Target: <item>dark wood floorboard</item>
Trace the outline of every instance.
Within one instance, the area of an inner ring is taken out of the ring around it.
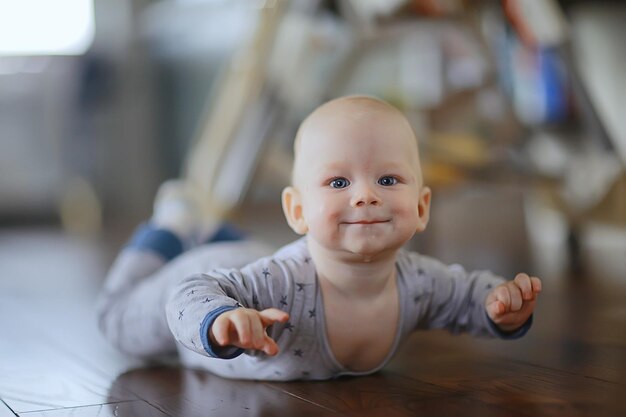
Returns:
[[[206,416],[277,416],[281,415],[314,416],[337,415],[331,410],[313,403],[309,400],[300,398],[285,392],[272,389],[267,383],[250,381],[228,380],[202,371],[165,367],[151,367],[153,368],[132,370],[119,376],[113,383],[112,388],[129,389],[136,393],[139,397],[147,400],[171,416],[197,417]]]
[[[103,404],[90,406],[64,408],[58,409],[21,413],[20,416],[35,417],[64,417],[68,416],[75,417],[104,417],[131,416],[154,417],[165,417],[169,416],[146,402],[137,400],[124,402]]]
[[[488,340],[437,332],[422,332],[412,335],[389,365],[379,374],[358,378],[344,378],[336,381],[279,383],[226,380],[202,371],[182,369],[173,364],[157,366],[126,357],[108,346],[96,330],[93,302],[110,260],[110,246],[69,237],[54,229],[0,229],[0,399],[0,417],[131,416],[317,416],[336,415],[359,416],[534,416],[625,416],[626,408],[626,279],[621,271],[612,273],[588,267],[569,276],[567,271],[544,276],[544,291],[537,309],[535,323],[527,336],[517,341]],[[516,194],[507,195],[503,204],[497,204],[497,197],[482,192],[459,195],[435,204],[432,227],[416,241],[421,251],[473,268],[480,264],[508,276],[527,266],[532,273],[536,267],[527,247],[529,242],[519,221],[499,227],[522,214]],[[626,263],[626,250],[609,254],[617,266]],[[480,210],[481,204],[500,211],[493,218]],[[474,224],[463,224],[463,212],[475,220]],[[490,230],[484,225],[495,223]]]
[[[329,383],[292,382],[288,383],[272,384],[275,388],[280,389],[337,411],[346,415],[373,415],[398,416],[409,415],[427,410],[434,410],[436,406],[441,412],[450,413],[457,411],[469,416],[483,416],[488,407],[477,399],[469,397],[462,389],[443,387],[388,371],[384,371],[375,375],[357,378],[345,378]],[[497,405],[489,408],[493,410],[501,408]]]

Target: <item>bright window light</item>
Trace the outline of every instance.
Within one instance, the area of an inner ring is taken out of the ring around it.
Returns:
[[[95,29],[93,10],[93,0],[0,0],[0,55],[20,56],[29,55],[79,55],[84,53],[92,43]]]

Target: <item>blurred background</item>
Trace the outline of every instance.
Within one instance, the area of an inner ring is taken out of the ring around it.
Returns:
[[[289,179],[293,138],[299,122],[321,102],[346,94],[369,94],[389,101],[407,113],[420,141],[426,181],[435,191],[431,228],[411,243],[415,248],[454,261],[508,271],[512,262],[524,270],[531,260],[539,274],[580,267],[582,250],[594,248],[589,260],[606,266],[619,281],[626,272],[626,76],[626,6],[623,1],[489,0],[133,0],[0,0],[0,227],[4,251],[9,250],[25,232],[44,229],[72,238],[75,246],[105,244],[114,253],[136,225],[150,216],[154,195],[161,181],[183,176],[199,184],[216,211],[278,246],[294,238],[282,219],[279,196]],[[530,247],[527,258],[518,254]]]

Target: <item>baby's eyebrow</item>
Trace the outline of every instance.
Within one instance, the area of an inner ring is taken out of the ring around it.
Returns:
[[[327,163],[322,165],[320,170],[324,172],[329,171],[336,171],[340,170],[344,168],[345,164],[341,162],[330,162],[332,163]]]
[[[395,161],[397,162],[392,162],[380,165],[379,168],[381,171],[385,171],[391,173],[404,171],[412,169],[411,168],[410,164],[406,162],[399,162]]]
[[[345,175],[347,169],[344,164],[338,163],[332,163],[330,164],[321,165],[321,166],[314,170],[315,174],[316,175],[324,177],[330,177],[334,176]]]
[[[401,174],[411,170],[410,164],[405,163],[401,162],[390,162],[388,163],[381,164],[376,167],[375,166],[375,170],[388,174]],[[321,165],[316,171],[321,175],[332,175],[332,174],[345,172],[346,170],[350,169],[350,165],[342,161],[334,161]]]

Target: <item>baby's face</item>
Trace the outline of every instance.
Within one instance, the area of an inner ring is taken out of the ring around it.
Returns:
[[[415,139],[412,130],[400,115],[374,111],[361,113],[336,109],[332,113],[316,121],[301,134],[294,176],[295,186],[301,194],[302,216],[308,230],[308,236],[326,249],[344,251],[370,258],[384,251],[397,250],[417,232],[425,227],[423,208],[423,191],[428,191],[426,206],[429,202],[429,190],[423,188]]]

